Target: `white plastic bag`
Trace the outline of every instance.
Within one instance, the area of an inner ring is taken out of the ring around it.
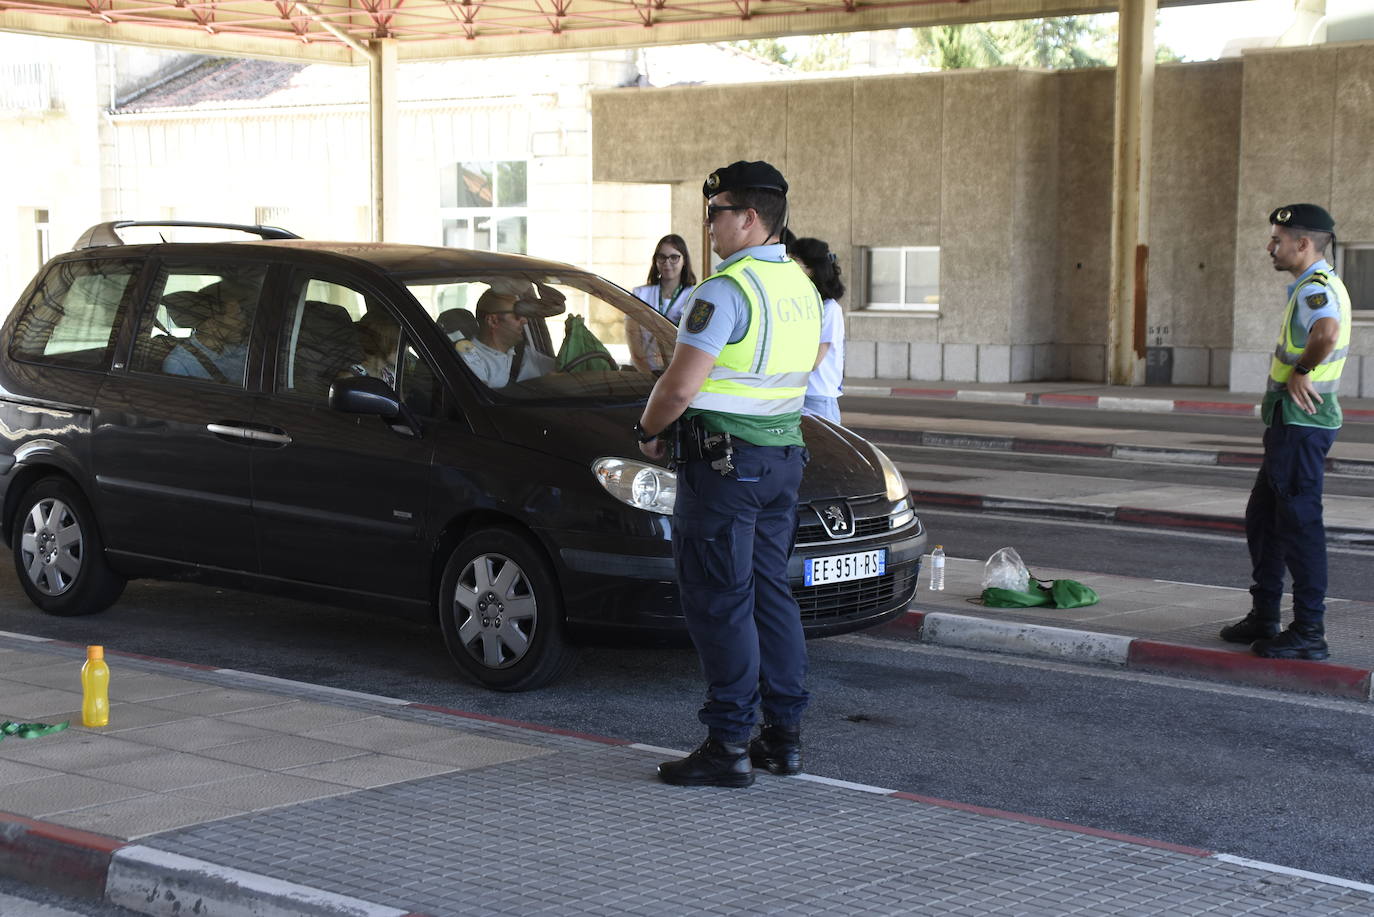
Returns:
[[[985,572],[982,583],[983,588],[1000,588],[1023,592],[1028,591],[1030,583],[1030,573],[1013,547],[1005,547],[994,552],[985,564]]]

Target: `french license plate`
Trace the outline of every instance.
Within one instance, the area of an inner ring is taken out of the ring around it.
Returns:
[[[880,576],[885,573],[886,557],[886,548],[846,554],[807,558],[804,567],[804,582],[805,586],[820,585]]]

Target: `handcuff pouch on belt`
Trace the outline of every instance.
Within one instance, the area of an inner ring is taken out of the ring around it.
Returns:
[[[712,468],[723,476],[730,476],[735,468],[733,460],[734,450],[731,434],[706,430],[696,417],[681,419],[673,425],[676,429],[674,456],[675,465],[694,460],[702,460],[710,462]]]

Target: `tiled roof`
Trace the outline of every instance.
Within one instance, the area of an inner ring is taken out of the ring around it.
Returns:
[[[174,110],[210,110],[349,105],[367,102],[367,68],[248,59],[203,58],[198,62],[121,100],[115,111],[122,114]],[[539,55],[514,58],[407,63],[398,67],[399,95],[402,100],[462,99],[557,91],[565,83],[559,66],[568,60],[565,55]],[[647,48],[643,50],[644,83],[652,86],[763,81],[796,74],[788,68],[719,44]],[[627,60],[626,75],[634,75]]]

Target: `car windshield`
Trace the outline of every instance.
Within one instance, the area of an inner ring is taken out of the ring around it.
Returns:
[[[662,315],[630,294],[597,276],[579,272],[559,273],[511,272],[403,279],[404,285],[452,342],[467,371],[498,400],[615,401],[639,399],[648,395],[656,376],[670,359],[677,331]]]

